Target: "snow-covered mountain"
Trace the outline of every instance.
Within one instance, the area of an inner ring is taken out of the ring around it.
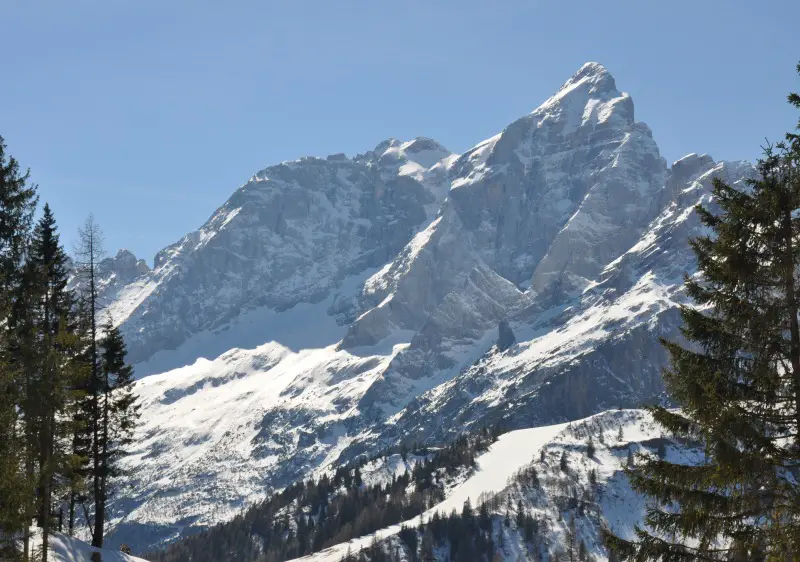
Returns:
[[[346,325],[356,317],[356,303],[348,293],[337,293],[347,279],[389,262],[435,214],[448,189],[446,165],[450,153],[431,139],[419,138],[403,143],[394,139],[382,142],[375,149],[351,159],[341,154],[282,163],[256,173],[199,229],[157,253],[153,268],[119,293],[109,310],[114,320],[124,325],[131,359],[138,364],[168,349],[183,351],[176,357],[165,358],[167,366],[176,367],[199,356],[213,358],[233,346],[276,339],[297,350],[336,342],[336,330],[313,337],[306,332],[298,339],[281,340],[283,322],[272,332],[254,334],[251,340],[220,345],[214,332],[245,316],[262,317],[287,310],[301,303],[318,303],[333,295],[326,312],[337,324]],[[160,366],[141,367],[142,373],[164,369]]]
[[[419,550],[412,556],[409,546],[397,537],[402,527],[426,530],[435,514],[446,517],[454,511],[460,514],[466,501],[476,510],[485,502],[493,522],[491,529],[497,559],[511,561],[567,558],[564,551],[569,542],[570,524],[574,519],[575,544],[584,543],[588,555],[598,562],[609,559],[599,532],[605,526],[623,538],[634,539],[634,526],[643,524],[646,508],[644,499],[632,490],[624,470],[632,458],[635,463],[640,456],[663,454],[665,459],[678,464],[696,464],[703,461],[703,449],[676,442],[665,436],[649,414],[641,410],[613,410],[569,423],[513,431],[504,435],[483,455],[478,458],[476,473],[448,492],[447,498],[421,515],[397,525],[385,528],[371,535],[354,539],[297,560],[309,562],[340,562],[348,552],[356,554],[377,544],[386,553],[399,554],[401,560],[419,559]],[[520,510],[535,521],[536,534],[532,540],[526,540],[524,529],[517,524],[517,515]],[[432,550],[436,560],[450,561],[447,540]],[[419,535],[417,545],[423,542]]]
[[[715,175],[737,183],[753,172],[749,163],[715,161],[692,153],[668,167],[646,125],[635,120],[633,102],[601,64],[587,63],[541,106],[462,155],[452,155],[433,140],[387,141],[354,159],[339,155],[283,163],[257,173],[198,230],[158,253],[152,271],[141,270],[128,284],[109,283],[110,315],[123,327],[138,374],[143,416],[125,497],[115,505],[117,527],[110,540],[130,543],[137,552],[203,526],[228,519],[243,507],[296,480],[344,460],[400,442],[441,442],[467,430],[500,423],[510,428],[534,427],[581,418],[609,408],[632,407],[658,399],[662,392],[660,370],[667,360],[657,338],[676,335],[683,273],[695,267],[686,240],[700,230],[693,206],[710,201],[709,188]],[[517,343],[495,346],[500,322],[509,324]]]

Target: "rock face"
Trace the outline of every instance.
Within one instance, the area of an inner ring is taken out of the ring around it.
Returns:
[[[245,312],[261,307],[282,311],[302,302],[320,302],[346,277],[383,264],[401,250],[417,230],[434,213],[446,191],[444,169],[430,167],[450,153],[430,139],[418,139],[404,144],[393,139],[382,143],[376,149],[351,159],[339,155],[288,162],[262,170],[241,187],[201,228],[159,252],[146,282],[146,294],[129,307],[118,307],[132,362],[141,362],[161,350],[178,348],[190,335],[220,327]],[[352,312],[346,306],[340,312],[343,322],[351,319]]]
[[[683,273],[695,271],[687,239],[701,231],[693,206],[711,203],[710,184],[715,175],[737,183],[752,173],[752,166],[691,154],[668,167],[645,124],[635,121],[633,102],[601,64],[585,64],[544,104],[462,155],[452,155],[431,139],[389,140],[357,157],[308,158],[267,168],[249,179],[200,229],[158,253],[153,271],[139,273],[116,292],[110,314],[121,323],[140,376],[138,389],[144,409],[127,500],[116,505],[117,525],[112,541],[127,542],[137,551],[234,515],[244,505],[332,463],[407,440],[423,442],[447,440],[462,431],[493,424],[522,427],[580,418],[607,408],[635,406],[657,399],[663,391],[660,372],[667,358],[657,338],[677,335]]]
[[[122,249],[113,257],[109,257],[101,261],[98,268],[103,280],[103,284],[107,286],[122,287],[129,284],[135,280],[150,273],[150,269],[145,261],[141,259],[137,259],[135,255],[128,250]]]
[[[498,331],[497,347],[499,351],[505,351],[516,343],[516,338],[507,320],[502,320],[499,324]]]

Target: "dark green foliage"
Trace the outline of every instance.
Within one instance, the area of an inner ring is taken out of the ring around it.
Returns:
[[[298,482],[234,519],[168,546],[165,550],[145,555],[152,562],[215,562],[222,559],[243,562],[276,562],[309,554],[358,536],[368,535],[380,529],[414,517],[444,499],[441,476],[474,465],[476,454],[487,449],[498,435],[486,429],[471,436],[463,436],[434,454],[422,449],[410,452],[407,447],[398,447],[397,454],[424,456],[411,470],[383,485],[365,486],[362,480],[361,469],[370,459],[365,458],[337,469],[332,477],[325,475],[319,479]],[[372,561],[391,554],[379,552],[376,544],[364,553]],[[422,549],[426,548],[424,537],[406,529],[404,542],[411,545],[410,533],[414,533]],[[465,503],[463,516],[478,521],[470,505]],[[255,547],[256,542],[263,545],[263,550]]]
[[[96,454],[96,470],[91,472],[91,477],[99,483],[95,498],[95,511],[94,515],[95,535],[102,539],[105,529],[106,513],[110,485],[114,478],[120,476],[119,461],[126,455],[133,440],[133,431],[139,415],[139,410],[133,390],[133,369],[126,361],[126,347],[119,329],[109,323],[105,326],[103,338],[100,342],[100,377],[93,385],[93,391],[98,397],[95,423]]]
[[[593,459],[595,455],[596,449],[595,451],[595,446],[592,439],[590,437],[587,443],[586,448],[587,456],[591,459]]]
[[[22,398],[22,381],[24,377],[19,360],[13,312],[22,289],[23,260],[36,203],[36,187],[28,184],[29,174],[20,172],[18,161],[5,153],[6,145],[0,136],[0,560],[14,560],[19,556],[15,539],[20,536],[27,523],[26,509],[33,492],[33,483],[24,470],[24,462],[26,446],[25,434],[21,430],[19,404]]]
[[[664,373],[665,382],[681,411],[652,407],[653,416],[668,432],[682,439],[700,441],[705,446],[705,462],[696,466],[674,464],[659,456],[650,457],[628,472],[634,489],[650,497],[653,504],[646,515],[647,528],[637,530],[637,541],[629,542],[608,534],[608,544],[626,559],[675,562],[689,560],[800,560],[800,502],[797,476],[800,463],[800,328],[798,322],[800,255],[800,144],[796,135],[789,135],[787,143],[767,148],[758,166],[758,178],[741,187],[716,179],[713,188],[717,209],[698,208],[698,214],[711,233],[691,241],[702,276],[686,278],[686,291],[697,307],[683,307],[683,333],[690,346],[665,341],[671,357],[671,368]],[[792,94],[789,100],[800,108],[800,98]]]
[[[530,513],[526,512],[522,501],[518,499],[512,524],[509,509],[503,517],[490,515],[490,509],[496,510],[500,508],[502,501],[498,496],[493,496],[479,505],[476,513],[472,506],[465,504],[460,513],[453,511],[449,516],[443,516],[436,511],[427,523],[419,527],[416,531],[404,528],[399,535],[404,545],[407,556],[413,562],[420,560],[434,560],[432,555],[435,548],[445,556],[444,560],[470,562],[489,562],[504,558],[502,551],[507,536],[517,535],[526,551],[524,560],[541,560],[540,553],[543,547],[539,532],[539,523]],[[507,505],[512,505],[509,497]]]
[[[35,509],[38,523],[42,528],[43,542],[47,545],[52,523],[53,504],[56,497],[57,475],[69,472],[69,453],[64,441],[71,433],[74,380],[78,341],[75,337],[75,326],[73,320],[73,295],[66,288],[69,274],[67,257],[60,243],[55,219],[48,205],[44,205],[42,216],[34,229],[23,274],[24,288],[17,301],[18,321],[16,325],[20,347],[19,357],[25,371],[24,390],[20,405],[29,451],[26,461],[28,475],[34,476],[37,484]],[[43,562],[47,561],[47,547],[42,556]]]

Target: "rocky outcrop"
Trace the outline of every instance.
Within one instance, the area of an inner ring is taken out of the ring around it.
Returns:
[[[498,326],[498,336],[496,344],[499,351],[505,351],[507,350],[516,343],[516,338],[510,325],[507,320],[503,319]]]
[[[121,248],[115,256],[106,258],[101,261],[98,268],[101,275],[105,282],[120,287],[128,284],[140,277],[149,274],[151,271],[144,259],[137,259],[135,255],[127,250]]]

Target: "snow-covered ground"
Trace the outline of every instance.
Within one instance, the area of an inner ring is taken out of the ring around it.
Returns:
[[[92,554],[96,552],[100,552],[102,562],[146,562],[144,559],[124,554],[122,552],[108,549],[98,549],[76,538],[56,533],[50,537],[49,543],[50,547],[49,559],[54,562],[90,562]],[[35,532],[33,536],[32,545],[34,552],[41,551],[41,535]]]

